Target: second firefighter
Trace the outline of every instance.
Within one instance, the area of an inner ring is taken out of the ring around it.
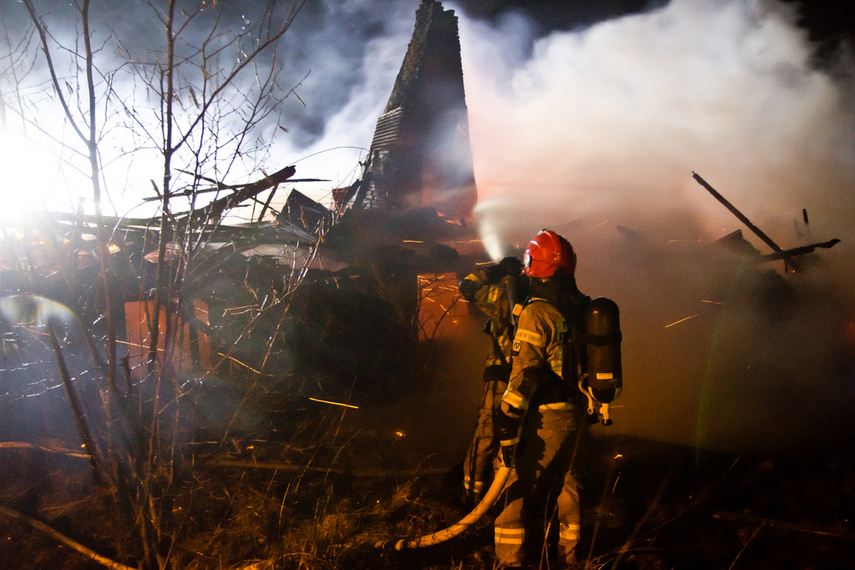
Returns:
[[[499,448],[499,443],[495,436],[494,417],[498,412],[502,396],[506,390],[511,369],[510,359],[514,330],[512,310],[517,299],[525,299],[525,291],[522,287],[526,280],[521,277],[522,262],[514,257],[506,257],[499,263],[476,271],[466,276],[458,285],[461,295],[489,318],[484,329],[491,339],[483,374],[483,394],[478,415],[476,430],[464,461],[464,491],[466,500],[471,506],[480,500],[490,483],[493,472],[493,462]]]

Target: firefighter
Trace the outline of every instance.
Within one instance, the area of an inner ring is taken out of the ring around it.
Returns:
[[[547,544],[545,527],[549,525],[557,508],[558,528],[557,547],[559,559],[571,566],[575,563],[580,531],[579,478],[586,451],[588,424],[585,418],[585,402],[576,386],[585,366],[583,351],[578,347],[583,326],[582,315],[590,299],[578,290],[575,279],[576,256],[570,243],[552,230],[543,230],[529,243],[524,255],[523,270],[529,281],[529,295],[516,320],[517,325],[512,347],[512,368],[508,386],[502,398],[500,413],[496,417],[496,428],[501,445],[499,457],[503,464],[512,467],[501,512],[495,520],[495,555],[500,568],[513,568],[525,564],[526,547],[531,544]],[[548,510],[529,518],[529,509],[539,504]],[[544,525],[530,524],[530,520],[540,520]],[[552,504],[542,497],[551,497]]]
[[[499,448],[498,440],[494,436],[493,422],[507,385],[511,369],[510,356],[513,336],[512,309],[516,298],[523,299],[525,293],[519,289],[524,280],[521,275],[522,263],[517,257],[508,256],[495,265],[477,270],[460,281],[458,286],[462,296],[489,317],[484,331],[492,337],[483,374],[484,391],[475,432],[464,461],[464,500],[471,506],[478,503],[490,482],[493,471],[493,463]]]

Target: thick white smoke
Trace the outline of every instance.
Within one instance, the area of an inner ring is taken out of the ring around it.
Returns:
[[[535,41],[530,57],[526,49],[533,27],[523,16],[510,16],[496,26],[461,18],[461,39],[479,203],[477,213],[487,247],[526,243],[540,228],[551,227],[573,241],[579,257],[578,282],[587,294],[614,298],[622,308],[626,388],[613,428],[656,438],[734,448],[746,441],[777,446],[809,436],[819,424],[836,429],[852,403],[852,344],[843,333],[851,323],[855,200],[855,153],[852,109],[844,95],[851,87],[810,66],[811,46],[785,6],[768,2],[675,0],[659,10],[606,21],[575,32],[556,32]],[[785,249],[839,237],[843,242],[804,261],[805,272],[784,279],[782,262],[736,271],[738,260],[714,257],[708,244],[738,229],[763,253],[772,252],[691,177],[694,170]]]
[[[325,102],[317,96],[329,89],[343,89],[347,91],[346,103],[325,118],[322,134],[306,147],[287,137],[278,137],[273,153],[298,169],[298,177],[315,177],[329,179],[330,184],[313,187],[298,188],[327,207],[332,205],[329,189],[351,185],[361,174],[360,162],[367,154],[377,119],[382,113],[407,49],[407,43],[412,33],[412,23],[403,18],[391,20],[388,33],[374,38],[366,43],[363,56],[357,63],[359,71],[353,84],[319,86],[306,97],[306,106],[319,107],[324,114]],[[327,63],[324,59],[313,64],[322,67]]]
[[[476,170],[484,216],[498,200],[521,201],[526,208],[568,211],[572,217],[596,216],[603,208],[629,218],[658,213],[664,209],[687,206],[703,214],[710,237],[720,237],[720,225],[732,225],[732,218],[691,179],[692,170],[701,174],[757,222],[796,217],[804,206],[833,231],[847,228],[835,212],[851,214],[852,201],[844,198],[853,181],[852,115],[840,99],[841,93],[831,78],[809,67],[810,50],[805,33],[779,5],[759,2],[677,1],[658,11],[611,20],[578,32],[557,32],[535,42],[533,57],[518,62],[519,47],[507,38],[527,33],[524,20],[512,20],[500,29],[461,19],[461,37]]]

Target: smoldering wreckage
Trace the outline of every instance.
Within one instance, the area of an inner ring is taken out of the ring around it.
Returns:
[[[128,402],[143,393],[154,399],[160,392],[147,387],[159,368],[175,387],[183,419],[173,427],[170,465],[187,464],[169,485],[171,511],[172,567],[205,568],[491,568],[492,518],[506,473],[499,472],[487,498],[468,514],[460,501],[459,446],[444,446],[430,433],[439,416],[466,441],[475,409],[451,413],[446,404],[461,391],[438,388],[443,351],[466,353],[470,362],[450,376],[459,384],[478,378],[481,353],[460,347],[480,332],[482,316],[460,299],[456,281],[477,265],[490,263],[471,220],[477,195],[465,125],[467,121],[456,16],[437,2],[425,1],[417,12],[414,33],[384,113],[379,118],[361,176],[352,186],[334,191],[335,207],[329,210],[295,188],[314,179],[298,179],[292,165],[243,186],[211,181],[217,199],[162,226],[159,219],[108,219],[109,251],[98,252],[94,218],[54,213],[24,227],[6,228],[3,238],[2,455],[1,557],[8,567],[53,568],[135,567],[143,553],[117,546],[127,535],[109,533],[110,521],[88,451],[98,444],[96,408],[108,388]],[[855,556],[855,462],[822,448],[778,456],[741,456],[611,433],[605,427],[595,438],[584,506],[582,559],[590,568],[845,568]],[[787,264],[768,289],[782,288],[805,256],[838,243],[832,240],[784,250],[696,173],[694,178],[773,252],[762,256],[737,230],[711,247],[735,249],[766,277],[769,263]],[[110,387],[98,381],[99,343],[113,327],[122,361]],[[250,224],[228,225],[228,211],[250,204],[256,214]],[[164,263],[170,278],[170,295],[155,299],[157,263]],[[619,343],[608,394],[597,393],[606,416],[620,373]],[[145,412],[120,406],[140,427],[134,436],[150,442]],[[264,220],[276,193],[287,187],[291,194],[272,222]],[[133,442],[111,441],[115,453],[127,453]],[[109,276],[109,292],[99,285],[102,262]],[[545,548],[538,567],[556,567]]]

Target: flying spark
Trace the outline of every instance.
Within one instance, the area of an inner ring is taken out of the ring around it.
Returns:
[[[670,327],[688,320],[696,317],[700,315],[696,314],[691,316],[684,318],[665,326],[665,328],[669,328]]]
[[[311,397],[309,399],[316,402],[323,403],[345,407],[354,409],[358,409],[358,406],[337,402],[324,400]]]

